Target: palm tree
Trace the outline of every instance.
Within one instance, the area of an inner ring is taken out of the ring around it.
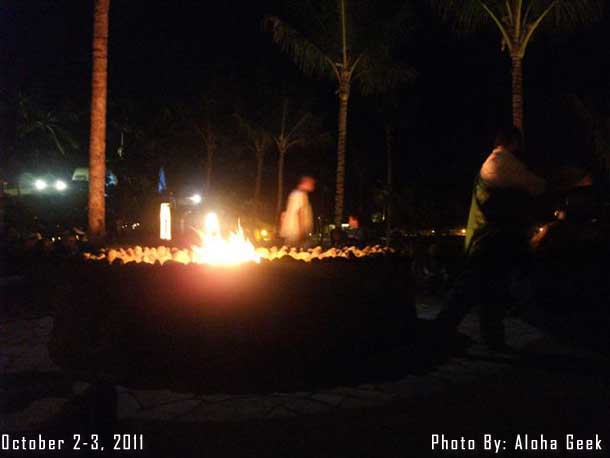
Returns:
[[[65,158],[70,150],[77,150],[79,146],[78,143],[67,127],[70,122],[77,120],[77,114],[71,111],[64,110],[60,112],[45,108],[33,97],[20,93],[18,97],[18,111],[16,131],[17,137],[19,140],[29,139],[28,149],[35,152],[37,156],[41,149],[49,150],[54,149],[61,156]],[[39,160],[42,158],[38,157],[35,159]]]
[[[202,145],[205,150],[205,158],[201,156],[200,161],[204,169],[204,186],[206,194],[210,193],[212,189],[212,182],[216,160],[222,136],[221,123],[215,121],[222,115],[220,111],[224,108],[223,100],[218,98],[227,88],[219,88],[217,83],[214,81],[209,89],[198,97],[198,102],[190,106],[185,105],[181,103],[172,107],[172,117],[181,119],[185,126],[194,133],[198,142]]]
[[[303,146],[310,138],[305,128],[306,124],[312,119],[311,113],[307,112],[298,115],[294,122],[290,122],[288,106],[289,102],[287,97],[283,97],[282,108],[279,130],[275,133],[271,133],[271,137],[277,148],[278,153],[277,182],[276,216],[280,215],[283,206],[284,180],[284,168],[286,155],[289,150],[296,146]]]
[[[383,22],[372,20],[378,16],[380,8],[372,2],[358,2],[358,8],[348,9],[348,0],[336,0],[314,1],[299,0],[289,3],[288,7],[295,9],[294,19],[301,18],[307,22],[299,28],[293,27],[277,16],[270,16],[265,19],[265,25],[272,35],[274,42],[293,58],[302,71],[312,76],[322,76],[334,79],[337,85],[338,108],[337,162],[334,219],[337,225],[341,223],[343,217],[348,103],[352,84],[356,82],[364,92],[382,92],[412,77],[413,73],[410,69],[391,62],[390,51],[407,16],[408,10],[402,7]]]
[[[90,143],[89,152],[89,206],[88,219],[91,238],[102,238],[105,233],[105,164],[106,130],[107,75],[108,47],[108,24],[110,0],[96,0],[94,12],[93,41],[92,47],[93,55]]]
[[[260,207],[260,198],[262,183],[262,177],[265,155],[271,143],[271,135],[264,129],[255,125],[236,113],[235,116],[238,121],[240,128],[244,131],[248,141],[248,148],[254,153],[256,160],[256,174],[253,198],[254,208],[257,209]]]
[[[530,43],[535,33],[544,25],[556,28],[565,28],[587,23],[600,16],[604,0],[432,0],[445,18],[453,18],[457,26],[463,30],[470,30],[486,22],[492,22],[499,31],[501,40],[501,49],[507,51],[511,59],[512,69],[512,106],[513,126],[523,130],[524,109],[523,94],[523,61]]]
[[[396,135],[395,128],[390,121],[386,121],[384,128],[385,141],[386,145],[386,183],[388,194],[388,200],[386,204],[385,214],[386,218],[386,233],[389,237],[392,227],[393,207],[392,209],[393,190],[394,163],[395,135]]]
[[[142,139],[143,133],[137,121],[138,112],[136,103],[132,100],[122,100],[120,104],[110,102],[109,111],[110,125],[109,132],[112,132],[113,141],[113,145],[116,145],[115,154],[115,159],[121,160],[125,159],[137,142]],[[118,135],[118,141],[115,139]]]
[[[195,121],[195,129],[206,150],[205,171],[205,187],[206,193],[210,194],[212,183],[212,177],[214,161],[218,147],[218,137],[216,128],[211,119],[210,110],[209,105],[206,105],[205,113],[202,119]]]
[[[419,97],[411,93],[404,103],[398,103],[395,94],[389,93],[377,99],[377,107],[380,117],[383,121],[383,125],[386,154],[386,176],[385,193],[386,199],[384,207],[385,207],[385,212],[386,233],[389,237],[392,228],[394,209],[396,205],[397,195],[394,183],[394,157],[397,153],[396,146],[401,143],[398,134],[399,131],[403,132],[412,127],[416,120],[420,102]]]

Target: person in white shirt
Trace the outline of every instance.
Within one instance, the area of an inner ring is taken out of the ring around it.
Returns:
[[[313,213],[312,208],[309,202],[308,194],[314,191],[316,182],[314,178],[310,176],[303,176],[300,180],[297,188],[292,191],[288,197],[286,209],[281,215],[280,236],[284,239],[284,243],[289,246],[301,247],[313,228]]]

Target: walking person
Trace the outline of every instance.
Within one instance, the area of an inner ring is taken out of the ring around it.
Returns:
[[[285,245],[300,248],[304,248],[306,240],[313,228],[313,212],[310,204],[308,195],[315,190],[316,180],[310,176],[302,176],[298,185],[289,195],[285,212],[281,214],[280,235],[284,240]]]
[[[466,264],[450,292],[445,307],[437,318],[441,333],[448,333],[444,338],[454,335],[458,326],[473,305],[479,305],[480,330],[483,342],[492,350],[503,350],[506,344],[503,320],[507,303],[510,297],[509,290],[510,275],[514,268],[522,262],[528,251],[528,235],[531,205],[534,197],[545,192],[546,182],[531,171],[526,165],[521,133],[515,128],[499,132],[493,150],[481,167],[474,184],[465,241]]]

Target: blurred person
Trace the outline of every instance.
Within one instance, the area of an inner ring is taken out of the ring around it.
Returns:
[[[603,212],[604,207],[602,194],[596,185],[591,168],[579,166],[561,167],[554,175],[552,181],[552,191],[546,197],[548,202],[547,207],[553,210],[552,218],[548,218],[538,229],[530,240],[532,246],[538,253],[551,245],[568,247],[570,243],[580,239],[587,232],[583,229],[590,224],[595,223]]]
[[[347,238],[345,232],[340,228],[335,228],[330,231],[330,235],[331,245],[333,247],[343,247],[347,241]]]
[[[534,196],[538,196],[545,191],[546,181],[532,172],[526,165],[521,133],[514,128],[499,131],[493,150],[482,165],[474,183],[465,241],[466,264],[449,293],[446,304],[437,318],[441,333],[455,334],[457,327],[473,305],[479,305],[480,330],[483,341],[492,350],[504,350],[506,345],[503,319],[510,296],[509,290],[510,276],[514,268],[524,260],[528,252],[528,231],[530,227],[531,211]]]
[[[347,231],[347,236],[348,244],[360,247],[366,245],[367,237],[365,229],[361,224],[361,219],[359,215],[353,213],[349,215],[348,222],[349,227]]]
[[[308,195],[315,190],[316,180],[310,176],[303,176],[299,181],[298,185],[290,194],[288,198],[285,212],[282,213],[280,224],[280,236],[284,239],[284,243],[288,246],[297,247],[304,247],[306,240],[313,228],[313,212],[310,204]]]

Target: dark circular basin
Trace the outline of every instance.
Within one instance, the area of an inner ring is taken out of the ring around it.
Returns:
[[[409,260],[392,254],[350,259],[323,259],[307,263],[288,258],[229,268],[192,264],[122,264],[97,261],[73,260],[46,269],[46,287],[56,302],[55,324],[50,345],[51,357],[62,367],[89,381],[103,380],[125,385],[205,392],[251,392],[297,390],[318,386],[352,382],[364,374],[371,375],[376,369],[366,366],[378,356],[410,341],[415,327],[414,293],[409,270]]]

